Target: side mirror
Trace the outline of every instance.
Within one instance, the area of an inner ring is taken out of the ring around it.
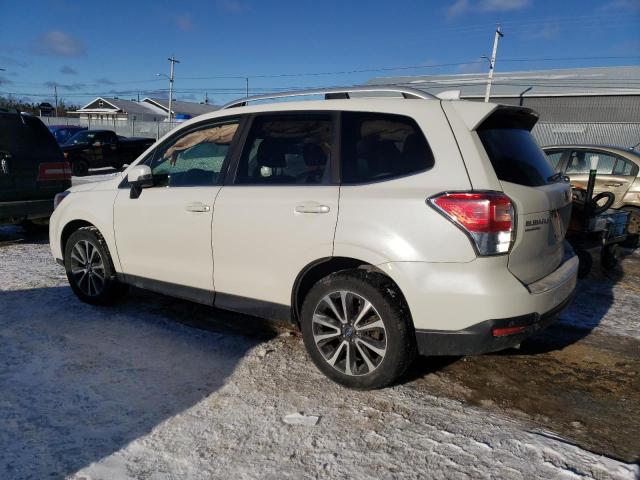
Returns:
[[[127,182],[131,185],[130,198],[134,199],[139,197],[143,188],[153,187],[153,178],[151,170],[148,165],[136,165],[129,170],[127,174]]]

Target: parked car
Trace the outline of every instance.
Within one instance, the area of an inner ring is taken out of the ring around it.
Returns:
[[[85,130],[77,133],[68,140],[62,147],[64,155],[70,164],[74,175],[79,176],[86,175],[90,168],[112,167],[119,170],[123,165],[132,163],[136,158],[156,141],[151,138],[126,138],[118,135],[114,132],[109,130]]]
[[[53,136],[37,117],[0,109],[0,224],[21,223],[28,227],[33,226],[34,222],[45,222],[52,212],[54,196],[71,186],[71,173],[68,165],[64,160],[63,155]]]
[[[87,127],[85,127],[74,125],[49,125],[48,127],[50,131],[54,136],[58,144],[61,145],[67,142],[72,136],[81,131],[87,130]]]
[[[574,186],[585,188],[588,182],[591,157],[597,156],[597,174],[594,193],[613,192],[615,199],[612,208],[625,210],[630,212],[628,232],[632,234],[640,234],[640,152],[635,150],[621,147],[596,145],[556,145],[543,148],[554,169],[567,175]]]
[[[77,186],[61,195],[49,229],[52,255],[65,269],[72,289],[81,300],[93,304],[111,304],[128,284],[238,312],[289,321],[299,326],[309,355],[321,371],[334,380],[351,388],[377,388],[393,383],[400,376],[416,355],[456,355],[494,351],[514,346],[555,319],[573,297],[579,260],[564,241],[571,211],[570,185],[554,172],[530,133],[538,117],[527,108],[463,101],[442,101],[416,89],[360,87],[320,91],[330,100],[257,104],[245,99],[191,120],[169,133],[115,179]],[[401,92],[405,98],[349,98],[352,92]]]

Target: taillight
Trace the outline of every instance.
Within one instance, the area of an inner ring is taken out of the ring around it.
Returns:
[[[69,180],[71,179],[71,169],[69,163],[65,161],[66,162],[44,162],[39,164],[38,181],[46,181]]]
[[[428,200],[429,204],[459,227],[472,239],[479,255],[492,255],[508,253],[515,239],[515,214],[513,205],[508,196],[498,192],[456,192],[454,193],[445,193],[432,197]]]

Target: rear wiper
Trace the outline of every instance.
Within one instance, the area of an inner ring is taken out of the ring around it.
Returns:
[[[550,183],[556,182],[562,179],[563,180],[565,180],[565,177],[562,172],[558,172],[552,175],[547,178],[547,182],[552,182]]]

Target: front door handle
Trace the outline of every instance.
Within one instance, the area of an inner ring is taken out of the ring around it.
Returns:
[[[622,183],[608,183],[603,186],[610,187],[618,187],[622,186]]]
[[[316,214],[323,213],[327,213],[330,211],[330,207],[326,205],[309,204],[311,205],[299,205],[295,207],[295,213],[312,213]]]
[[[195,202],[189,204],[185,207],[186,211],[193,212],[207,212],[211,210],[211,206],[204,204],[200,202]]]

